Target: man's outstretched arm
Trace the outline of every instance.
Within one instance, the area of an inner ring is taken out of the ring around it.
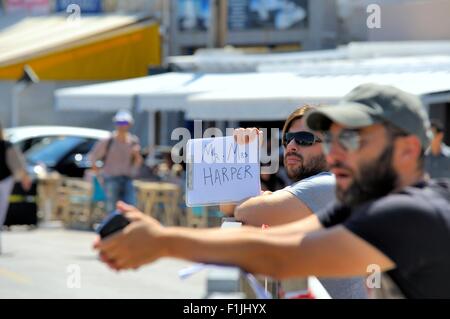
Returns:
[[[311,218],[307,226],[300,222],[293,226],[289,225],[265,231],[249,227],[244,227],[237,229],[207,229],[203,230],[175,227],[164,228],[156,220],[133,211],[126,216],[134,220],[125,230],[107,240],[95,244],[100,251],[102,259],[115,269],[125,269],[136,268],[164,257],[173,257],[198,262],[234,265],[253,273],[267,275],[280,279],[292,277],[313,275],[334,277],[364,275],[369,265],[376,264],[384,271],[394,267],[394,263],[377,249],[342,226],[303,233],[301,227],[311,227],[314,222]],[[297,226],[299,231],[295,231]]]
[[[328,230],[323,230],[306,234],[269,235],[255,229],[247,228],[232,232],[217,231],[217,233],[203,234],[187,229],[180,230],[174,228],[167,230],[165,237],[167,244],[167,256],[200,262],[236,265],[252,273],[266,275],[280,279],[308,276],[312,275],[326,277],[343,277],[367,275],[367,269],[369,265],[376,264],[384,271],[394,268],[394,263],[377,249],[343,227],[339,226]]]

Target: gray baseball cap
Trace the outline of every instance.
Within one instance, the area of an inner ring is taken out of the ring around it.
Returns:
[[[307,113],[305,120],[307,125],[311,130],[324,131],[328,130],[333,122],[337,123],[350,128],[360,128],[383,122],[388,122],[409,134],[418,136],[422,144],[422,148],[426,149],[430,143],[432,136],[429,119],[421,100],[416,96],[405,92],[392,86],[373,84],[364,84],[355,88],[348,94],[336,105],[324,106],[319,107]]]

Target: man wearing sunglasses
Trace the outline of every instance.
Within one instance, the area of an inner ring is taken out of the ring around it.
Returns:
[[[315,134],[306,127],[303,116],[314,107],[306,106],[297,109],[288,117],[282,131],[282,143],[284,147],[284,166],[289,177],[294,183],[280,191],[263,193],[263,195],[248,199],[236,207],[232,205],[222,205],[220,209],[228,215],[233,215],[238,220],[245,224],[259,227],[263,224],[274,226],[288,223],[308,216],[322,209],[335,200],[335,180],[333,175],[328,171],[325,157],[322,150],[320,133]],[[245,136],[254,136],[263,134],[256,129],[236,129],[235,136],[245,144]]]
[[[336,178],[338,203],[319,213],[293,223],[265,230],[249,227],[234,229],[194,229],[175,227],[163,227],[155,220],[122,203],[117,206],[133,222],[120,233],[106,240],[95,242],[95,248],[99,250],[102,260],[115,270],[134,269],[163,257],[172,257],[200,262],[237,265],[250,272],[280,278],[315,275],[328,277],[366,275],[371,271],[374,287],[384,288],[377,280],[378,271],[387,273],[403,295],[409,298],[450,298],[450,182],[426,180],[423,168],[423,157],[430,140],[429,121],[419,98],[389,86],[369,84],[357,87],[336,106],[322,107],[307,114],[306,122],[311,129],[325,131],[324,143],[328,162]]]

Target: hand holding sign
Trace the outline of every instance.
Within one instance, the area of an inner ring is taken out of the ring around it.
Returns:
[[[263,132],[256,128],[239,128],[234,130],[233,135],[236,143],[241,145],[248,144],[252,142],[257,138],[258,138],[260,148],[262,146],[263,138]],[[227,216],[234,216],[234,211],[237,205],[235,204],[223,204],[223,202],[220,206],[220,211]]]
[[[256,139],[258,139],[259,143],[260,148],[261,147],[263,142],[263,132],[256,128],[238,128],[240,129],[235,129],[233,134],[236,143],[242,145],[251,143]]]
[[[216,205],[222,203],[237,203],[247,198],[259,195],[260,187],[259,148],[258,138],[247,138],[248,143],[238,143],[232,135],[227,137],[200,139],[189,140],[187,147],[187,161],[188,163],[186,201],[188,206],[209,205]],[[255,137],[259,135],[255,133]]]

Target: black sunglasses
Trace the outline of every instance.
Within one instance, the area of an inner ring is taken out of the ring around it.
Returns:
[[[283,145],[286,147],[293,140],[300,146],[308,147],[313,145],[316,143],[320,143],[323,141],[318,137],[313,134],[313,133],[305,131],[300,131],[298,132],[289,132],[285,133],[283,140]]]

